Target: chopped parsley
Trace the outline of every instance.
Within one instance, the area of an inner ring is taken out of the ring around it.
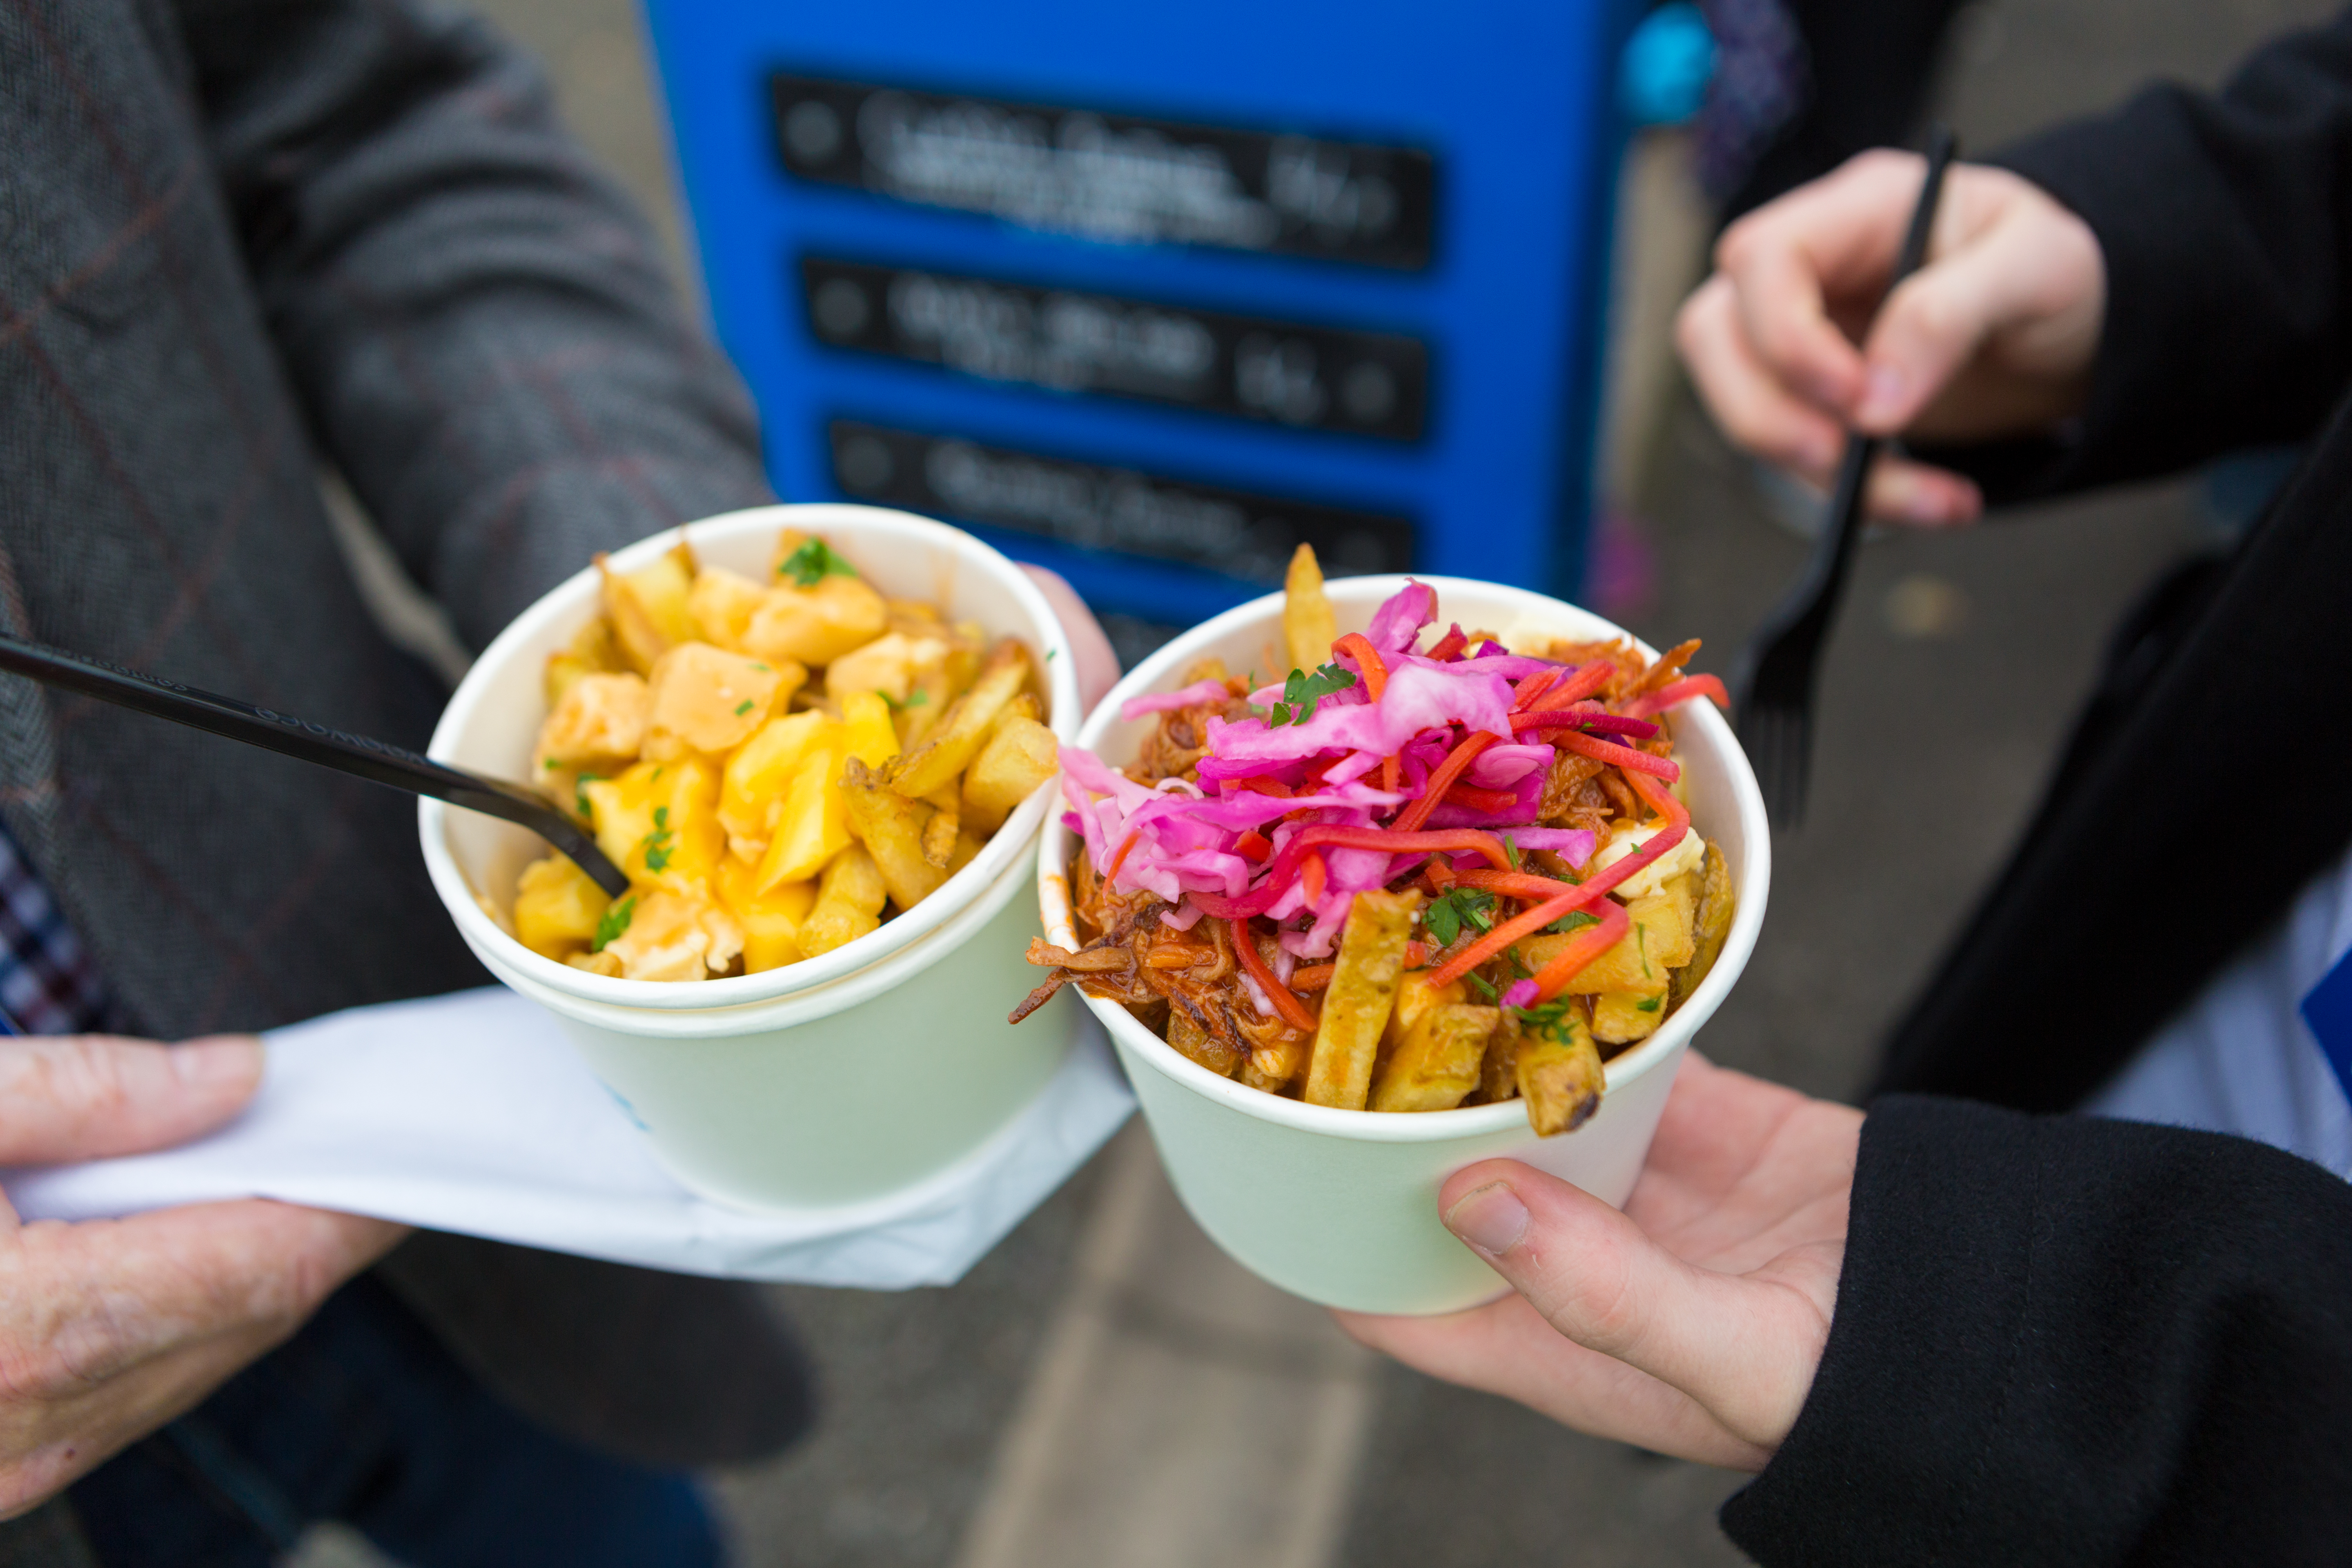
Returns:
[[[1562,1038],[1562,1024],[1568,1020],[1574,1005],[1572,998],[1562,996],[1532,1007],[1514,1010],[1523,1028],[1530,1032],[1542,1034],[1558,1040]]]
[[[542,765],[545,770],[552,771],[558,768],[560,764],[556,759],[550,757],[543,760]]]
[[[599,952],[628,930],[637,896],[632,895],[609,908],[599,921],[591,951]]]
[[[1507,833],[1502,839],[1507,860],[1512,869],[1517,872],[1522,868],[1519,851],[1512,837]]]
[[[1295,668],[1286,680],[1282,700],[1273,706],[1268,722],[1269,728],[1305,723],[1313,718],[1321,699],[1355,686],[1358,677],[1336,664],[1324,664],[1311,676]]]
[[[858,576],[856,570],[835,552],[821,539],[810,538],[779,564],[779,574],[790,576],[797,586],[803,589],[813,588],[828,575]]]
[[[1476,987],[1480,994],[1490,1003],[1496,1000],[1497,994],[1494,986],[1483,976],[1474,971],[1465,974],[1465,978]]]
[[[586,786],[593,782],[603,782],[599,776],[583,773],[575,781],[575,801],[579,816],[585,819],[593,820],[593,804],[586,792]]]
[[[755,705],[751,700],[747,699],[737,706],[733,710],[735,715],[739,717],[750,712]]]
[[[1636,1004],[1636,1010],[1645,1013],[1655,1013],[1659,1008],[1664,997],[1654,994]]]
[[[655,830],[644,837],[645,861],[647,871],[657,874],[665,871],[673,853],[672,843],[676,832],[668,826],[668,806],[656,806],[653,816]]]
[[[1583,910],[1574,910],[1544,928],[1544,934],[1567,934],[1583,927],[1601,923],[1599,918]]]
[[[1423,925],[1440,948],[1453,944],[1465,923],[1483,932],[1492,929],[1490,912],[1495,901],[1494,894],[1456,887],[1431,903],[1423,911]]]
[[[753,662],[751,668],[764,673],[772,673],[771,667],[764,663]]]
[[[1646,923],[1636,923],[1635,931],[1637,939],[1637,950],[1642,961],[1644,978],[1654,978],[1652,968],[1646,955]]]

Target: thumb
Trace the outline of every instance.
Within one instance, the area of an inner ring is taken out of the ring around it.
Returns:
[[[1455,1174],[1440,1194],[1445,1226],[1488,1261],[1562,1336],[1616,1359],[1691,1396],[1737,1437],[1769,1449],[1786,1434],[1811,1384],[1811,1363],[1775,1353],[1788,1339],[1787,1319],[1799,1303],[1784,1290],[1685,1264],[1649,1237],[1633,1219],[1571,1184],[1513,1161],[1487,1161]]]
[[[2022,224],[1997,223],[1953,252],[1925,268],[1893,289],[1874,323],[1864,346],[1865,387],[1853,413],[1856,426],[1873,434],[1893,435],[1907,427],[1969,364],[1994,334],[2025,321],[2046,307],[2039,293],[2044,267],[2033,249],[2033,230]]]
[[[242,1110],[260,1083],[265,1057],[260,1041],[249,1036],[217,1037],[173,1046],[107,1036],[0,1038],[0,1165],[44,1164],[137,1152],[182,1143],[226,1123]]]

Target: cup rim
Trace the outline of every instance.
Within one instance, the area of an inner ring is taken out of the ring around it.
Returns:
[[[446,843],[451,805],[425,796],[418,800],[419,830],[428,874],[450,914],[471,946],[497,954],[506,967],[552,993],[604,1007],[671,1012],[728,1010],[782,999],[850,978],[927,938],[1024,864],[1055,797],[1051,780],[1013,813],[975,858],[916,907],[833,952],[759,973],[680,984],[599,976],[531,952],[485,912]],[[1080,712],[1072,648],[1047,599],[1018,565],[985,542],[950,525],[893,509],[821,501],[740,509],[670,527],[609,553],[610,566],[624,573],[648,563],[683,540],[736,537],[789,526],[832,534],[847,553],[859,553],[861,542],[921,542],[938,547],[960,567],[977,571],[1010,595],[1032,625],[1025,628],[990,628],[993,635],[1024,635],[1040,653],[1051,705],[1047,726],[1066,744],[1076,731]],[[446,762],[501,674],[551,627],[585,617],[600,589],[593,563],[551,588],[509,623],[478,657],[447,702],[426,750],[428,757]]]
[[[1527,1128],[1525,1107],[1517,1100],[1436,1111],[1389,1115],[1307,1104],[1251,1088],[1210,1071],[1180,1053],[1117,1004],[1085,994],[1078,994],[1126,1054],[1191,1090],[1253,1118],[1322,1136],[1383,1143],[1444,1142],[1480,1139]],[[1683,724],[1694,724],[1728,764],[1733,810],[1747,847],[1733,926],[1709,975],[1655,1033],[1605,1063],[1607,1090],[1618,1090],[1675,1057],[1722,1003],[1751,956],[1765,911],[1770,879],[1770,828],[1760,790],[1727,720],[1710,703],[1697,701],[1668,715],[1680,738]],[[1089,713],[1075,742],[1092,751],[1128,699],[1162,689],[1203,645],[1279,616],[1283,595],[1279,590],[1234,607],[1171,640],[1129,672]],[[1412,573],[1332,579],[1326,589],[1336,605],[1370,608],[1413,581],[1434,588],[1442,607],[1450,590],[1504,595],[1528,613],[1567,616],[1591,627],[1595,637],[1623,637],[1651,658],[1658,651],[1620,626],[1580,606],[1507,584]],[[1041,917],[1047,941],[1068,947],[1075,939],[1065,872],[1074,837],[1056,812],[1041,835],[1037,861]]]

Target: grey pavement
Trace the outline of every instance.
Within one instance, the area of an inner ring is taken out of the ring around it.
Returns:
[[[824,1368],[826,1417],[816,1437],[776,1462],[713,1478],[745,1568],[901,1568],[1215,1563],[1439,1568],[1533,1563],[1684,1565],[1738,1563],[1712,1516],[1741,1478],[1570,1434],[1514,1405],[1357,1357],[1311,1313],[1233,1268],[1191,1228],[1132,1133],[1120,1139],[955,1288],[890,1295],[777,1289]],[[2196,486],[2179,483],[2041,509],[1948,536],[1886,538],[1864,549],[1825,674],[1811,821],[1777,844],[1771,914],[1748,973],[1701,1043],[1717,1059],[1829,1096],[1856,1093],[1878,1040],[2011,846],[2092,675],[2105,631],[2136,591],[2209,529]],[[1654,641],[1701,636],[1717,669],[1796,566],[1803,546],[1769,517],[1747,467],[1727,452],[1663,361],[1659,300],[1695,266],[1689,200],[1664,189],[1624,243],[1638,277],[1614,383],[1644,412],[1612,443],[1640,537],[1658,562],[1654,591],[1624,616]],[[2155,73],[2210,82],[2255,38],[2336,9],[2322,0],[1999,0],[1971,7],[1958,30],[1941,99],[1969,146],[1981,149],[2064,115],[2102,109]],[[549,58],[567,116],[676,236],[680,230],[628,0],[478,0],[479,7]],[[304,1568],[357,1568],[368,1556],[350,1537],[326,1532],[304,1550]]]

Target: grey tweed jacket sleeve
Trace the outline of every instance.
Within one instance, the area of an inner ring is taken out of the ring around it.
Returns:
[[[554,120],[547,87],[533,64],[473,21],[412,4],[187,0],[185,26],[213,153],[266,317],[320,441],[387,531],[413,574],[450,609],[462,636],[478,647],[551,582],[584,565],[583,543],[636,537],[655,523],[768,500],[751,408],[731,370],[680,312],[646,226]]]

